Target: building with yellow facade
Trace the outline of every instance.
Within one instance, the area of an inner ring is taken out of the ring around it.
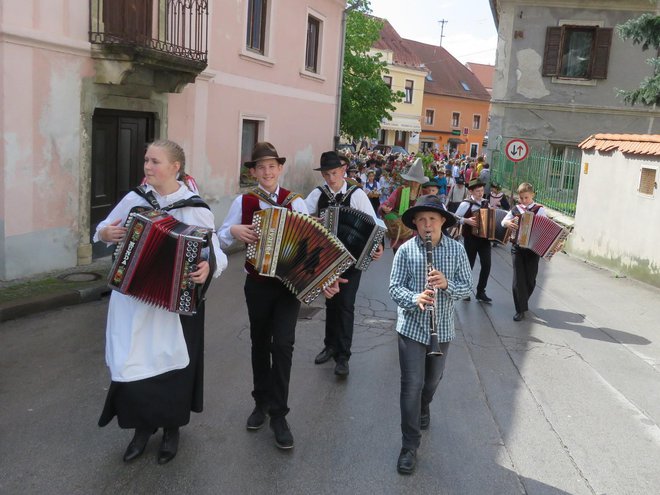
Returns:
[[[425,78],[427,71],[419,57],[404,45],[404,41],[398,34],[387,20],[382,19],[383,25],[380,34],[380,38],[372,48],[372,53],[379,53],[388,65],[389,74],[385,75],[384,79],[392,91],[402,91],[405,95],[404,99],[395,105],[396,109],[391,112],[391,120],[383,120],[377,137],[379,144],[394,146],[401,146],[411,153],[418,151],[420,140]]]

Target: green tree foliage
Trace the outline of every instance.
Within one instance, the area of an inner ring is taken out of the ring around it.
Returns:
[[[637,18],[631,19],[623,24],[617,26],[617,31],[620,37],[624,40],[631,39],[634,45],[640,44],[643,51],[651,47],[655,48],[656,54],[660,53],[660,15],[646,13]],[[638,89],[632,90],[618,90],[618,94],[627,103],[633,105],[638,102],[648,106],[656,104],[660,104],[660,57],[657,56],[648,60],[648,63],[654,68],[653,75],[643,79]]]
[[[340,121],[340,130],[344,135],[356,138],[375,135],[382,119],[391,117],[390,112],[395,110],[394,103],[401,101],[404,95],[403,91],[392,92],[383,81],[383,75],[389,73],[386,62],[381,61],[378,56],[369,55],[369,51],[379,38],[382,22],[368,15],[370,11],[369,0],[349,0],[347,16]]]

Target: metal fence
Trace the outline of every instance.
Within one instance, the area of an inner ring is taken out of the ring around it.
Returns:
[[[574,216],[577,198],[581,166],[580,159],[567,159],[562,156],[553,155],[551,151],[532,150],[526,159],[516,163],[508,159],[503,151],[493,150],[491,164],[491,180],[501,183],[504,189],[514,193],[521,182],[530,182],[536,190],[536,200],[545,206],[570,216]]]
[[[207,59],[209,0],[90,0],[90,17],[89,34],[91,43],[106,45],[126,45],[145,48],[205,64]]]

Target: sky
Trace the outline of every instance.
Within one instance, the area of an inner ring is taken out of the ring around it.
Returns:
[[[441,25],[438,21],[443,19],[448,21],[444,26],[444,37],[441,45],[462,63],[470,62],[495,65],[497,34],[492,15],[489,0],[371,0],[372,15],[387,19],[401,37],[424,43],[437,45],[440,41]]]

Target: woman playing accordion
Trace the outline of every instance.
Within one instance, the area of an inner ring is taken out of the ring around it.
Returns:
[[[150,437],[159,427],[164,429],[162,442],[158,453],[158,463],[163,464],[175,457],[178,448],[179,428],[189,422],[191,411],[202,412],[204,303],[201,299],[193,315],[184,316],[144,302],[138,298],[113,291],[109,303],[106,336],[106,361],[111,373],[111,383],[99,422],[99,426],[105,426],[116,416],[120,427],[135,429],[134,437],[124,453],[124,462],[132,461],[142,454]],[[146,151],[144,166],[146,185],[128,193],[97,228],[93,241],[122,244],[127,233],[126,222],[132,210],[154,208],[165,210],[179,222],[214,230],[214,215],[205,203],[189,189],[186,183],[177,180],[178,176],[185,177],[185,155],[180,146],[173,142],[162,140],[151,144]],[[198,261],[187,275],[190,285],[204,284],[209,277],[218,277],[227,265],[227,257],[221,252],[216,234],[210,234],[211,243],[205,251],[208,260]],[[163,256],[161,251],[156,251],[155,259]]]

